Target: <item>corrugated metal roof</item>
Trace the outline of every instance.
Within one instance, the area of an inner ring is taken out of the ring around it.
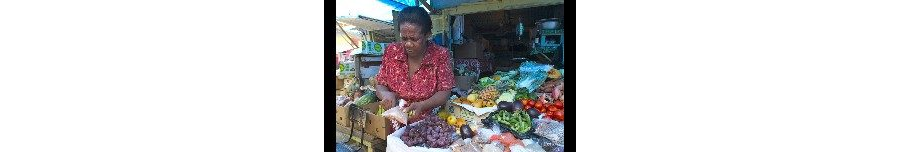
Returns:
[[[365,30],[371,31],[387,29],[392,29],[394,26],[392,22],[385,21],[371,18],[363,16],[359,16],[357,17],[343,17],[337,18],[337,21],[345,24],[349,24]]]

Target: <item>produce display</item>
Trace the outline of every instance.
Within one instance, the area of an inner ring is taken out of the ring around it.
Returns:
[[[452,135],[454,132],[454,128],[439,118],[433,116],[420,121],[416,124],[409,126],[408,127],[401,137],[402,141],[407,145],[418,145],[424,143],[425,147],[434,148],[445,148],[451,144],[455,140],[452,140]]]
[[[442,108],[433,115],[417,122],[400,122],[408,125],[403,132],[397,132],[388,140],[396,146],[401,147],[405,144],[406,148],[435,148],[453,152],[476,151],[515,152],[519,151],[544,152],[563,151],[565,98],[563,69],[557,69],[552,66],[533,62],[525,62],[517,69],[510,71],[500,71],[492,75],[480,78],[473,84],[470,90],[457,90],[450,102],[469,105],[476,108],[492,108],[496,106],[496,110],[490,109],[481,109],[461,108],[457,110],[472,110],[472,112],[459,113],[452,108]],[[365,87],[359,87],[355,100],[351,103],[362,105],[378,101],[373,92]],[[379,107],[378,113],[387,118],[397,120],[405,120],[410,115],[393,108],[384,111],[388,107]],[[472,118],[471,113],[486,113],[487,116]],[[458,73],[470,73],[461,69],[465,67],[457,67]],[[400,151],[418,151],[400,148]],[[475,122],[485,122],[485,126],[481,124]]]

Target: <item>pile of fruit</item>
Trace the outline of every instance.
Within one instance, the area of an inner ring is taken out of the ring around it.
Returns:
[[[496,105],[495,99],[496,100],[499,96],[499,92],[495,87],[491,86],[488,87],[482,90],[477,93],[473,93],[469,94],[466,98],[457,98],[452,101],[459,103],[472,105],[472,106],[477,108],[492,107]]]
[[[461,118],[457,118],[454,116],[447,116],[446,118],[446,122],[450,125],[457,127],[458,127],[465,125],[467,123],[466,120],[465,120]]]
[[[417,145],[424,143],[426,147],[433,148],[445,148],[452,143],[452,135],[455,131],[454,127],[450,125],[446,122],[435,116],[431,116],[421,121],[414,125],[408,126],[406,131],[402,134],[401,139],[405,144],[410,146]]]

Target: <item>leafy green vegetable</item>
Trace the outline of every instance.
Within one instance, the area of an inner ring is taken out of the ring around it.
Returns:
[[[479,88],[486,88],[486,87],[491,85],[494,84],[494,80],[489,77],[484,77],[480,79],[479,80]]]
[[[517,88],[515,89],[516,93],[515,96],[515,100],[520,101],[518,100],[527,99],[536,99],[537,97],[537,95],[526,90],[528,89],[524,88]]]
[[[376,97],[373,91],[366,91],[366,93],[358,99],[355,102],[356,105],[361,106],[371,103],[375,102],[375,99]]]

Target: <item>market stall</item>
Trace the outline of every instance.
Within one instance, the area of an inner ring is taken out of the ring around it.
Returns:
[[[363,42],[354,58],[353,80],[339,81],[339,96],[336,104],[337,112],[337,126],[366,148],[360,151],[445,151],[530,152],[563,151],[565,112],[564,67],[561,63],[564,44],[564,32],[561,25],[563,20],[561,0],[542,1],[522,0],[504,1],[468,1],[460,3],[447,3],[443,1],[435,1],[432,11],[434,41],[440,45],[445,45],[451,52],[456,85],[451,96],[444,106],[439,107],[434,116],[415,122],[406,122],[410,114],[398,112],[400,107],[382,107],[374,93],[374,86],[378,84],[363,69],[369,66],[377,66],[380,59],[377,48],[383,48],[386,42]],[[349,24],[359,24],[365,22],[355,23],[359,19],[342,19]],[[394,126],[392,121],[401,122],[398,126]]]
[[[526,151],[530,152],[541,151],[562,151],[564,146],[564,78],[563,69],[557,69],[550,65],[529,62],[525,62],[515,70],[500,72],[490,76],[480,78],[470,91],[455,95],[451,99],[435,116],[418,122],[413,122],[387,136],[387,151],[494,151]],[[401,119],[390,114],[383,114],[393,119]]]
[[[370,140],[383,139],[385,151],[503,151],[562,151],[564,144],[565,100],[564,79],[564,69],[557,69],[550,65],[533,62],[525,62],[515,70],[499,72],[491,76],[479,78],[472,89],[452,96],[445,106],[440,109],[435,116],[411,123],[394,131],[388,122],[392,120],[405,122],[406,113],[400,113],[381,107],[374,95],[367,93],[354,99],[341,96],[338,102],[338,123],[347,126],[356,126],[365,132],[362,136]]]

